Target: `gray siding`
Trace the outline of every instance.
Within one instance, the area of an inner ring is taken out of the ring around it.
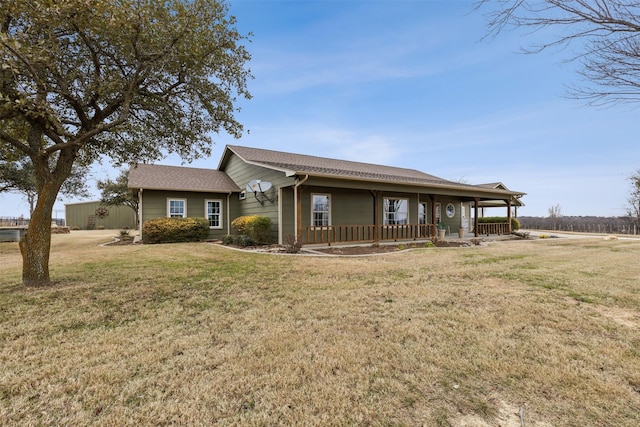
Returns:
[[[295,228],[295,218],[294,197],[293,186],[281,188],[281,193],[282,195],[281,204],[282,213],[281,217],[282,223],[280,224],[281,230],[281,240],[279,243],[284,243],[289,235],[295,236],[296,233]]]
[[[220,239],[229,233],[227,213],[228,197],[228,193],[210,193],[178,192],[164,191],[144,190],[142,196],[142,200],[143,210],[141,219],[142,223],[155,218],[167,217],[167,203],[168,199],[186,199],[186,217],[206,217],[205,212],[205,200],[222,200],[221,211],[222,214],[221,221],[222,228],[210,229],[209,239]],[[231,194],[229,198],[231,212],[237,211],[237,194]]]
[[[262,200],[262,204],[258,201],[252,192],[246,192],[246,196],[244,200],[238,200],[238,209],[234,212],[238,215],[230,219],[232,220],[238,216],[255,215],[267,216],[273,221],[272,236],[272,241],[279,242],[278,231],[279,224],[278,207],[279,203],[278,196],[278,188],[290,186],[294,183],[294,177],[286,177],[284,173],[246,163],[239,158],[235,154],[231,154],[230,158],[225,165],[224,170],[235,183],[243,190],[250,181],[257,179],[272,183],[271,189],[264,194],[266,195],[257,194],[258,199]]]
[[[373,195],[368,191],[320,187],[306,187],[302,193],[301,197],[302,207],[302,226],[306,227],[311,225],[312,212],[311,199],[312,194],[329,194],[331,198],[330,201],[330,216],[332,225],[365,225],[374,223],[374,217],[373,212],[374,202]]]
[[[311,225],[312,214],[311,209],[311,194],[329,194],[331,198],[331,224],[335,226],[342,225],[363,225],[374,224],[374,195],[368,190],[358,190],[333,187],[322,187],[310,186],[304,188],[301,198],[302,204],[302,226],[306,227]],[[378,224],[384,224],[384,198],[408,199],[408,223],[417,225],[419,221],[419,203],[426,203],[427,223],[433,224],[434,220],[432,216],[432,201],[429,194],[423,194],[395,191],[380,191],[378,203]],[[466,209],[467,221],[470,216],[470,203],[459,198],[438,196],[436,202],[442,205],[441,221],[453,232],[459,228],[461,223],[461,212],[460,205],[464,202]],[[451,219],[446,216],[445,210],[448,203],[452,203],[455,208],[455,214]]]

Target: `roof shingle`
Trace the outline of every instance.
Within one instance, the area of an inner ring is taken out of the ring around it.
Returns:
[[[239,146],[228,146],[229,149],[235,153],[245,161],[264,165],[269,167],[300,174],[320,175],[325,176],[362,179],[380,181],[405,183],[428,184],[455,185],[456,183],[412,169],[401,168],[381,165],[335,159],[283,152]]]
[[[162,190],[205,192],[236,192],[240,191],[237,185],[231,180],[227,174],[221,171],[210,169],[146,164],[137,164],[131,166],[128,178],[128,188],[135,188]]]

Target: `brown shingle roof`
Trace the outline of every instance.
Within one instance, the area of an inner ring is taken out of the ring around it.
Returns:
[[[238,146],[228,146],[226,147],[247,162],[261,165],[293,174],[324,176],[391,182],[422,184],[456,185],[456,183],[412,169],[341,160],[261,149]]]
[[[159,190],[187,191],[206,192],[236,192],[240,191],[236,184],[223,172],[218,170],[184,167],[144,164],[131,165],[128,178],[128,187]]]

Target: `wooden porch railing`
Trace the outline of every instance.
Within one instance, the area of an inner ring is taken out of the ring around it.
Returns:
[[[510,233],[509,227],[509,223],[478,223],[478,235],[484,235],[499,234],[497,235],[506,234]]]
[[[325,244],[355,242],[371,242],[375,241],[375,225],[345,225],[339,226],[305,227],[305,244]],[[412,240],[428,238],[436,234],[435,224],[406,224],[404,225],[380,225],[378,229],[378,241]]]

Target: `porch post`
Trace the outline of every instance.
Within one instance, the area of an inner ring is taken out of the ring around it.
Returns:
[[[508,199],[507,202],[507,207],[508,211],[507,213],[508,229],[510,235],[512,233],[511,220],[511,199]]]
[[[436,230],[437,226],[436,221],[436,210],[437,196],[435,195],[430,195],[432,210],[432,221],[433,227],[429,227],[431,228],[431,238],[435,238],[437,233]]]
[[[478,210],[479,198],[475,196],[474,201],[474,235],[477,239],[478,235],[478,225],[479,223],[478,218],[479,208]]]

